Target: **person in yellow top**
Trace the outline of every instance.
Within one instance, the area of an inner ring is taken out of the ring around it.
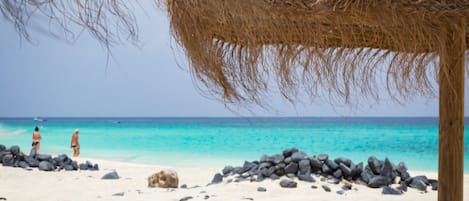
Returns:
[[[32,141],[32,145],[35,149],[37,154],[39,152],[40,146],[40,141],[42,138],[41,134],[39,132],[39,128],[36,126],[33,133],[32,137],[33,143]]]
[[[73,155],[74,157],[78,157],[80,153],[80,147],[78,139],[79,130],[77,129],[75,129],[75,131],[72,136],[70,147],[72,148],[74,153]]]

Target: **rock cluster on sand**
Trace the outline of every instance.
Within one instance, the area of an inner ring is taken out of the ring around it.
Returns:
[[[20,151],[20,147],[15,145],[7,149],[4,145],[0,144],[0,163],[4,166],[16,167],[20,167],[25,169],[36,168],[43,171],[55,171],[64,170],[68,171],[81,170],[99,170],[98,164],[93,164],[87,160],[86,163],[79,164],[71,159],[65,154],[63,154],[53,157],[47,154],[38,154],[33,147],[28,155],[27,155]]]
[[[232,175],[237,175],[236,180],[262,181],[267,178],[274,179],[278,179],[284,176],[291,178],[297,177],[299,181],[315,182],[313,175],[322,176],[328,179],[329,183],[337,184],[345,180],[349,183],[354,183],[363,184],[371,188],[383,188],[383,194],[395,194],[407,191],[407,187],[413,188],[426,192],[427,186],[431,186],[433,190],[437,190],[438,182],[435,180],[428,179],[424,176],[411,177],[404,162],[401,162],[396,165],[391,162],[387,157],[385,160],[380,160],[373,156],[370,157],[365,165],[363,162],[356,164],[350,159],[342,157],[332,159],[326,154],[321,154],[317,156],[309,156],[305,153],[295,148],[283,150],[282,154],[278,154],[270,156],[264,155],[257,161],[245,161],[243,165],[238,167],[228,166],[224,167],[221,174],[217,173],[212,180],[212,184],[221,183],[223,178]],[[284,178],[280,183],[281,186],[287,188],[296,188],[296,182]],[[397,189],[389,187],[392,184],[401,184]],[[351,186],[348,186],[344,189],[350,190]]]

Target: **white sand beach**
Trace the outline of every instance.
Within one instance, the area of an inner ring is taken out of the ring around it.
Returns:
[[[319,200],[323,201],[336,200],[370,201],[379,200],[389,201],[393,200],[406,201],[424,200],[428,201],[437,200],[437,192],[429,190],[426,194],[414,189],[409,189],[404,195],[381,195],[381,189],[373,189],[360,185],[353,185],[353,190],[347,191],[342,196],[335,193],[341,188],[341,184],[336,185],[322,182],[316,177],[316,183],[298,182],[298,187],[293,189],[286,189],[279,186],[280,180],[274,180],[267,179],[262,182],[254,182],[246,181],[228,183],[224,182],[219,184],[206,186],[211,180],[214,174],[221,171],[222,167],[206,168],[199,168],[169,167],[138,164],[93,159],[77,158],[78,162],[90,161],[94,163],[99,163],[100,171],[76,171],[44,172],[36,169],[29,171],[19,168],[6,167],[0,166],[0,196],[8,200],[17,201],[45,200],[50,201],[117,200],[130,200],[134,201],[143,200],[177,201],[186,196],[192,196],[194,200],[218,200],[222,201],[235,200],[275,200],[282,201]],[[170,168],[178,171],[179,185],[186,184],[188,189],[171,189],[147,188],[147,177],[164,168]],[[121,177],[117,180],[102,180],[101,176],[115,169]],[[464,197],[469,200],[469,175],[466,174],[464,180]],[[412,176],[425,175],[430,178],[437,178],[437,174],[430,172],[410,172]],[[331,187],[332,192],[325,192],[321,187],[324,183]],[[257,187],[265,187],[267,192],[258,192]],[[318,189],[312,189],[310,185],[317,185]],[[123,196],[113,195],[123,192]]]

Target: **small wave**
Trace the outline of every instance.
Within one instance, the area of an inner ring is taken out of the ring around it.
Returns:
[[[26,130],[24,129],[9,130],[1,128],[0,129],[0,136],[15,136],[20,135],[26,133]]]

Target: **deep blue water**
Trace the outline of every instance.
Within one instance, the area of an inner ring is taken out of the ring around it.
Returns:
[[[69,146],[71,134],[75,128],[79,128],[82,156],[104,158],[132,162],[139,162],[164,165],[221,166],[226,164],[241,165],[244,160],[257,160],[261,155],[280,153],[285,148],[296,147],[311,155],[326,153],[333,157],[345,156],[351,158],[354,162],[365,161],[372,155],[382,158],[387,157],[394,162],[405,161],[411,170],[437,171],[438,160],[438,118],[305,118],[300,118],[48,118],[46,122],[35,122],[30,118],[0,118],[0,144],[21,146],[25,152],[29,152],[32,132],[35,125],[39,125],[43,136],[41,151],[54,154],[63,153],[72,154]],[[465,140],[465,171],[469,173],[469,150],[467,134]]]

